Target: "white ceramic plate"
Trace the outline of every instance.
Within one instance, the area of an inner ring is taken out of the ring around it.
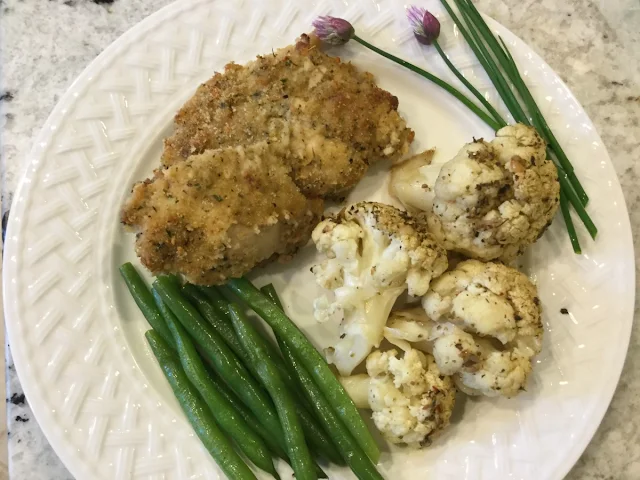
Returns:
[[[133,181],[145,177],[158,162],[162,138],[170,131],[173,114],[199,84],[229,61],[245,62],[255,55],[293,42],[316,15],[329,13],[352,20],[361,36],[451,79],[434,51],[417,45],[406,22],[402,4],[389,0],[351,2],[298,0],[228,2],[205,0],[183,0],[156,13],[121,37],[88,67],[59,103],[40,134],[30,157],[30,166],[16,194],[6,241],[4,278],[7,328],[17,370],[39,424],[70,471],[79,479],[131,479],[218,478],[218,470],[185,421],[142,337],[147,325],[120,281],[116,267],[126,260],[134,260],[133,241],[119,226],[117,212]],[[528,391],[511,400],[462,399],[453,425],[431,448],[415,453],[399,451],[383,455],[381,469],[389,479],[560,479],[569,470],[591,438],[611,399],[625,357],[632,320],[634,263],[629,222],[621,190],[604,146],[588,117],[559,77],[525,44],[493,21],[491,25],[506,39],[592,199],[590,211],[601,232],[595,244],[583,237],[584,255],[573,255],[560,218],[524,259],[525,268],[537,282],[545,309],[546,338]],[[437,146],[437,161],[445,161],[474,136],[491,136],[491,132],[458,102],[430,84],[354,44],[338,51],[343,57],[374,73],[382,86],[400,97],[400,112],[416,132],[415,150]],[[319,345],[326,343],[327,332],[311,323],[310,305],[317,289],[307,267],[314,259],[313,247],[305,249],[292,264],[272,266],[260,274],[259,281],[273,280],[292,315]],[[442,15],[442,45],[458,66],[497,104],[495,92],[446,15]],[[351,197],[387,200],[384,169],[376,168],[358,187]],[[331,479],[351,478],[349,471],[330,470]],[[438,1],[423,4],[440,13]]]

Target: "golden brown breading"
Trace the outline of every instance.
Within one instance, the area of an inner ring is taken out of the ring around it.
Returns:
[[[137,227],[136,251],[144,265],[153,273],[179,273],[185,275],[188,281],[199,284],[219,284],[229,278],[242,276],[259,263],[275,255],[288,255],[306,243],[323,210],[323,200],[309,199],[302,195],[288,174],[288,168],[264,141],[252,146],[210,150],[200,155],[195,155],[166,169],[156,171],[155,177],[136,184],[123,210],[122,221],[125,225]]]
[[[229,278],[243,275],[265,260],[288,256],[307,242],[322,211],[324,198],[341,196],[361,179],[370,164],[381,159],[396,160],[407,151],[414,135],[397,112],[397,98],[377,87],[372,76],[321,52],[306,34],[295,44],[242,66],[231,63],[200,87],[175,116],[175,133],[165,140],[161,169],[156,171],[154,178],[135,185],[122,213],[122,222],[137,232],[136,250],[143,264],[154,273],[181,273],[194,284],[219,284]]]
[[[267,141],[273,144],[283,155],[290,166],[294,181],[306,196],[339,197],[356,184],[367,171],[368,165],[382,159],[396,160],[406,153],[414,135],[397,112],[398,99],[375,85],[373,76],[322,52],[308,35],[302,35],[296,44],[282,49],[270,55],[260,56],[245,66],[230,64],[201,86],[175,117],[176,132],[166,140],[162,161],[165,167],[209,149]]]

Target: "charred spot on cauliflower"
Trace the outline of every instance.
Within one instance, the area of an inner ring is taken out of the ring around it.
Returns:
[[[525,387],[531,368],[531,358],[540,352],[543,332],[540,304],[535,287],[524,274],[506,265],[467,260],[433,281],[429,291],[422,299],[422,305],[428,317],[435,325],[426,323],[434,340],[432,348],[435,359],[443,373],[455,375],[455,380],[460,389],[471,394],[514,396]]]
[[[495,140],[488,142],[481,139],[465,145],[453,159],[443,165],[435,185],[432,211],[428,216],[429,229],[447,249],[457,251],[470,257],[486,261],[496,259],[506,262],[511,261],[539,238],[550,224],[558,208],[560,189],[556,167],[547,159],[545,142],[533,128],[522,124],[505,126],[497,132]]]
[[[335,364],[342,375],[347,375],[366,358],[372,348],[378,346],[383,337],[383,329],[390,311],[398,297],[407,289],[410,295],[421,296],[427,292],[431,279],[443,273],[447,267],[446,252],[428,232],[425,225],[416,221],[406,213],[391,206],[372,202],[360,202],[322,221],[313,231],[312,238],[318,250],[326,255],[327,260],[311,268],[319,285],[333,291],[335,300],[331,302],[321,297],[314,302],[316,319],[321,321],[342,316],[340,338],[327,352],[328,361]]]
[[[395,349],[385,352],[376,351],[370,354],[366,363],[367,371],[370,377],[368,396],[369,405],[373,412],[372,417],[376,426],[387,440],[396,444],[404,444],[416,448],[429,445],[432,438],[448,426],[455,401],[455,387],[450,377],[442,375],[433,357],[412,348],[400,357]]]

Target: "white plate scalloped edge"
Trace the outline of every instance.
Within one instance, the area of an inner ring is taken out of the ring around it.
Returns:
[[[4,254],[4,296],[8,334],[18,374],[37,420],[63,462],[77,478],[217,478],[217,468],[189,429],[143,341],[144,321],[124,292],[115,268],[122,260],[133,259],[131,241],[117,226],[117,210],[130,182],[143,176],[157,160],[161,136],[167,133],[173,113],[196,86],[229,60],[243,61],[289,42],[308,27],[314,15],[328,13],[351,19],[363,36],[451,79],[433,51],[416,46],[400,6],[388,1],[344,5],[338,2],[244,1],[232,6],[198,0],[172,4],[141,22],[110,46],[87,68],[64,95],[36,139],[27,170],[14,197]],[[525,268],[538,283],[546,314],[545,350],[540,356],[529,392],[511,400],[466,400],[461,417],[428,451],[383,455],[382,472],[402,478],[563,478],[585,448],[608,407],[624,361],[632,322],[635,278],[631,231],[622,193],[607,152],[588,117],[565,85],[541,59],[503,26],[490,22],[510,46],[544,112],[569,155],[592,200],[590,211],[601,231],[595,244],[582,237],[584,255],[573,256],[560,218],[525,258]],[[438,146],[437,161],[444,161],[472,137],[491,134],[447,94],[351,44],[337,54],[374,73],[382,85],[400,98],[400,110],[417,133],[417,147]],[[327,341],[326,333],[309,321],[309,304],[317,289],[304,266],[314,259],[310,248],[287,267],[275,266],[262,271],[258,281],[275,281],[288,309],[319,345]],[[442,16],[442,44],[453,60],[497,104],[495,93],[446,16]],[[374,198],[389,201],[384,191],[384,172],[380,167],[363,181],[351,198]],[[346,471],[331,470],[332,479],[346,477]],[[441,13],[435,1],[422,4]],[[558,314],[562,306],[570,309],[569,317]],[[303,293],[290,285],[305,285]]]

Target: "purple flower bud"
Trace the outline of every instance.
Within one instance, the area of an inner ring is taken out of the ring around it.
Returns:
[[[413,5],[411,5],[407,10],[407,17],[414,34],[420,43],[423,43],[423,39],[425,38],[424,26],[423,28],[422,20],[426,12],[426,9]]]
[[[426,45],[430,45],[438,38],[440,31],[440,24],[437,18],[424,8],[411,5],[407,11],[407,17],[412,28],[415,36],[419,43]]]
[[[436,17],[427,10],[424,15],[422,23],[423,23],[426,38],[429,40],[427,44],[431,44],[438,39],[440,32],[440,23]]]
[[[346,43],[355,35],[355,31],[352,25],[347,21],[340,18],[328,16],[322,16],[315,19],[312,23],[315,29],[315,33],[322,42],[334,45],[342,45]]]

